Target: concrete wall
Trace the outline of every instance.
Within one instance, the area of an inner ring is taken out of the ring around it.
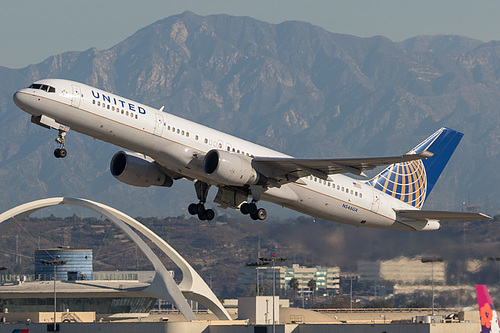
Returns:
[[[161,323],[157,322],[143,323],[138,322],[130,323],[125,323],[63,323],[59,324],[60,332],[79,333],[99,332],[108,333],[135,333],[139,332],[160,333],[253,333],[255,326],[251,325],[244,325],[212,324],[209,322],[179,322]],[[276,333],[379,333],[383,332],[390,333],[475,333],[480,331],[480,325],[477,323],[449,323],[447,324],[334,324],[312,324],[290,325],[276,325]],[[29,329],[30,333],[47,333],[47,324],[0,324],[0,333],[10,333],[15,329]],[[266,325],[268,333],[272,332],[272,325]]]

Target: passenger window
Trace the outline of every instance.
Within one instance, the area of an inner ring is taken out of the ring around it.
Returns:
[[[183,135],[184,137],[185,132],[183,131],[185,130],[181,131],[181,135]]]
[[[138,119],[138,115],[136,113],[135,118],[136,119]]]
[[[178,128],[177,130],[177,134],[180,134],[180,130]]]
[[[195,135],[195,140],[198,140],[199,139],[198,135]]]
[[[96,104],[96,102],[97,101],[93,100],[93,104]]]
[[[186,132],[186,137],[189,137],[189,132]]]
[[[205,145],[206,144],[208,143],[208,139],[206,137],[204,140]]]
[[[109,110],[110,109],[110,105],[107,105],[107,109]]]
[[[115,107],[113,105],[112,107],[112,111],[115,111]]]
[[[361,199],[362,197],[362,193],[360,191],[359,196]]]

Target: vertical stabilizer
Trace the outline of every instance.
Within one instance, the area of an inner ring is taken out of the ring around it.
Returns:
[[[499,333],[500,329],[497,312],[495,310],[494,306],[487,289],[486,285],[476,285],[476,289],[479,308],[481,325],[481,333]]]
[[[426,152],[432,153],[432,156],[425,159],[393,164],[389,166],[367,183],[377,189],[411,205],[419,209],[422,207],[440,175],[455,150],[463,135],[462,133],[443,127],[429,137],[409,152],[411,154]]]

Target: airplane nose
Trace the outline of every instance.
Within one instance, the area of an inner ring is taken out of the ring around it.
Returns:
[[[20,108],[24,110],[25,106],[26,106],[30,96],[20,91],[17,91],[13,96],[13,100],[16,105]]]

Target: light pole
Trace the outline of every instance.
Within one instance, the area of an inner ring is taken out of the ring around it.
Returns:
[[[444,262],[444,259],[439,257],[432,256],[430,257],[422,257],[421,260],[422,263],[431,263],[431,270],[432,290],[432,314],[433,316],[435,312],[434,303],[435,296],[434,295],[434,272],[433,265],[434,267],[434,262]]]
[[[258,260],[255,262],[246,263],[246,266],[255,266],[256,268],[256,296],[259,296],[260,293],[259,288],[259,267],[262,266],[269,265],[269,262],[261,261]]]
[[[54,277],[53,275],[54,281],[54,317],[53,332],[57,331],[56,316],[57,311],[56,302],[56,267],[59,265],[63,265],[67,263],[67,261],[63,260],[55,260],[57,258],[53,256],[54,260],[45,260],[41,260],[41,263],[45,265],[52,265],[54,268]]]
[[[275,254],[272,254],[271,258],[259,258],[260,261],[270,263],[268,262],[272,262],[273,272],[273,319],[273,333],[275,333],[275,262],[280,261],[278,262],[282,262],[286,260],[285,258],[278,258],[273,255]]]

